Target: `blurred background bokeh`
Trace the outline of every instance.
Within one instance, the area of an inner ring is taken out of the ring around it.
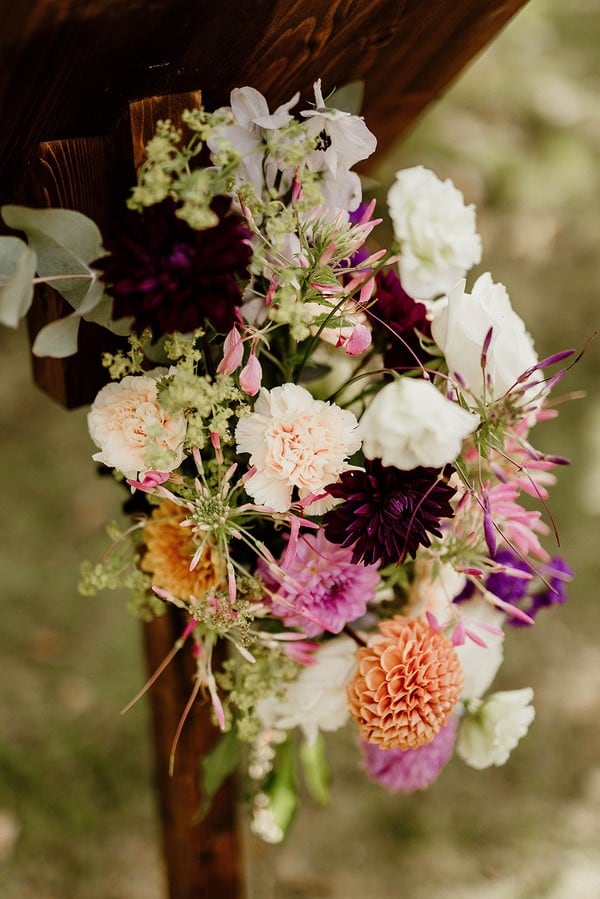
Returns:
[[[151,776],[148,710],[143,702],[122,718],[118,710],[134,695],[144,678],[139,629],[117,593],[83,599],[75,590],[80,559],[97,557],[105,548],[104,523],[115,516],[122,495],[111,480],[95,477],[83,410],[66,413],[32,387],[25,333],[0,333],[1,514],[0,565],[0,895],[5,899],[161,899],[162,875]],[[529,735],[503,768],[476,772],[454,759],[429,791],[406,798],[390,796],[361,776],[352,729],[329,740],[334,776],[331,807],[323,810],[306,801],[284,846],[269,847],[247,838],[251,899],[590,899],[600,896],[600,449],[599,348],[594,344],[558,389],[557,394],[585,390],[589,396],[562,405],[559,420],[538,426],[535,437],[541,448],[573,458],[573,467],[562,470],[550,503],[564,554],[576,570],[568,605],[540,615],[535,629],[510,631],[498,688],[534,687],[537,716]],[[513,302],[534,335],[540,358],[565,347],[581,347],[598,325],[600,293],[600,3],[596,0],[533,0],[377,170],[382,200],[397,168],[420,163],[453,180],[476,207],[485,252],[482,267],[507,286]]]

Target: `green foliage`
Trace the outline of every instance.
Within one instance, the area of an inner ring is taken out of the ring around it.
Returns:
[[[300,746],[299,754],[305,783],[310,794],[315,801],[322,805],[327,805],[329,801],[330,771],[327,760],[325,742],[320,732],[313,744],[305,741]]]
[[[101,234],[96,224],[84,215],[73,210],[51,209],[32,209],[20,206],[7,205],[1,208],[2,216],[8,226],[26,234],[30,245],[37,255],[37,271],[41,279],[50,278],[54,279],[61,275],[81,275],[81,278],[52,280],[52,285],[73,307],[84,314],[90,302],[87,296],[93,273],[90,264],[103,254]]]
[[[33,346],[33,354],[41,356],[66,357],[77,351],[77,335],[80,318],[91,312],[98,306],[104,295],[103,285],[96,279],[91,263],[103,254],[100,230],[93,221],[82,214],[72,210],[50,209],[31,209],[26,207],[9,205],[2,207],[2,216],[8,226],[26,234],[31,248],[37,258],[36,269],[41,280],[50,283],[70,304],[76,310],[73,314],[46,325],[38,334]]]
[[[334,90],[332,94],[327,99],[327,104],[332,108],[355,115],[359,115],[363,105],[365,84],[361,79],[348,83]]]
[[[200,763],[202,798],[202,802],[196,819],[201,820],[209,811],[212,799],[227,777],[235,771],[239,754],[239,745],[235,729],[231,729],[222,736],[211,751],[200,759]]]
[[[33,285],[32,280],[35,274],[36,266],[36,256],[34,251],[18,238],[9,236],[0,238],[0,323],[9,327],[16,328],[19,322],[27,312],[33,299]]]
[[[293,740],[289,737],[277,746],[273,769],[270,773],[262,789],[262,795],[267,798],[269,812],[276,827],[281,833],[280,840],[284,836],[292,820],[298,806],[298,795]]]

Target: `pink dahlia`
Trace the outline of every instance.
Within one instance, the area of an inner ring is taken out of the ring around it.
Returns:
[[[444,766],[448,763],[452,755],[456,736],[457,719],[451,716],[432,741],[415,749],[384,749],[363,739],[360,743],[364,767],[371,779],[383,786],[391,792],[408,794],[417,790],[423,790],[436,780]]]
[[[280,563],[284,576],[278,579],[263,568],[261,574],[271,594],[272,614],[282,619],[286,626],[299,628],[308,636],[314,636],[323,632],[339,633],[347,623],[355,620],[365,614],[368,602],[373,598],[379,581],[377,565],[357,565],[352,563],[352,550],[330,543],[321,530],[300,536],[295,557],[290,561]]]

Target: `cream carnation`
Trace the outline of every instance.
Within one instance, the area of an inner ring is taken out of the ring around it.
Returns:
[[[460,453],[463,440],[477,428],[480,417],[464,410],[443,396],[432,383],[421,379],[401,378],[388,384],[380,390],[360,420],[360,435],[363,441],[363,453],[369,459],[380,458],[384,466],[393,466],[402,470],[411,470],[419,466],[439,468],[455,459]]]
[[[389,189],[387,201],[395,235],[401,246],[399,269],[403,287],[414,299],[429,300],[450,290],[481,257],[481,240],[475,229],[475,211],[473,205],[465,206],[463,195],[448,179],[442,182],[433,172],[420,166],[398,171],[394,185]]]
[[[265,726],[281,730],[288,730],[298,726],[302,728],[308,742],[312,743],[316,740],[319,730],[335,731],[345,724],[349,716],[346,689],[354,673],[356,665],[356,644],[350,639],[344,636],[327,641],[313,655],[314,663],[304,668],[297,679],[286,686],[283,691],[277,691],[262,699],[256,704],[256,712]]]
[[[515,313],[504,285],[493,283],[490,273],[485,273],[476,280],[471,295],[464,292],[465,283],[461,281],[435,309],[431,328],[433,338],[444,354],[450,373],[458,372],[475,396],[482,397],[484,385],[481,363],[482,348],[488,332],[492,328],[491,342],[486,354],[486,374],[490,383],[486,387],[487,395],[498,398],[512,387],[522,372],[536,364],[538,360],[532,341],[521,318]]]
[[[512,750],[525,735],[535,716],[535,710],[530,704],[533,698],[533,691],[530,687],[519,690],[507,691],[494,693],[485,700],[475,699],[467,703],[467,714],[461,723],[456,748],[460,757],[470,766],[479,769],[505,764]]]
[[[354,414],[333,404],[314,399],[306,389],[298,385],[288,383],[270,390],[261,389],[253,412],[239,420],[236,430],[237,452],[250,454],[250,466],[256,470],[246,483],[246,490],[257,502],[279,512],[287,511],[291,506],[293,487],[298,488],[299,497],[322,493],[326,485],[336,480],[339,474],[348,468],[346,459],[360,448],[357,420]]]
[[[157,381],[155,377],[145,376],[127,376],[117,383],[110,383],[99,391],[88,415],[88,425],[90,436],[101,451],[93,455],[94,460],[117,469],[129,478],[137,478],[138,474],[157,467],[162,471],[172,471],[180,465],[184,457],[183,444],[186,432],[186,418],[182,415],[169,415],[160,405],[157,398]]]

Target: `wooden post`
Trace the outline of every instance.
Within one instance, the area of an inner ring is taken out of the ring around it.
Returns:
[[[150,690],[153,719],[155,773],[162,824],[164,852],[169,899],[243,899],[240,837],[238,828],[235,779],[231,776],[213,798],[210,809],[202,821],[196,821],[201,799],[199,761],[214,745],[220,734],[210,719],[210,704],[197,701],[188,716],[178,746],[173,777],[169,775],[169,760],[173,738],[192,689],[195,666],[189,645],[184,647]],[[135,182],[135,173],[144,160],[144,146],[154,132],[157,120],[169,118],[177,125],[184,109],[200,107],[201,97],[199,91],[131,102],[112,134],[105,137],[53,141],[40,144],[38,157],[30,165],[27,199],[35,205],[76,209],[93,218],[102,228],[123,209],[128,190]],[[34,373],[53,397],[69,408],[89,400],[108,378],[100,363],[101,351],[114,348],[118,341],[104,329],[83,322],[78,354],[67,359],[34,359]],[[152,674],[171,649],[184,627],[178,610],[169,608],[164,616],[142,626],[148,674]],[[39,290],[29,320],[31,339],[44,324],[67,313],[69,307],[53,289],[46,287]],[[219,664],[219,646],[214,659]]]
[[[238,827],[236,781],[234,776],[228,778],[214,797],[209,812],[200,822],[196,820],[202,797],[199,780],[199,764],[201,759],[214,745],[218,732],[210,718],[210,702],[197,700],[187,717],[177,749],[173,776],[169,777],[169,759],[172,739],[192,689],[195,665],[190,653],[184,646],[151,689],[154,735],[156,778],[163,832],[163,842],[170,899],[244,899],[240,832]],[[153,673],[181,634],[184,625],[178,610],[170,608],[165,615],[144,626],[146,658],[149,674]],[[218,643],[214,657],[216,667],[223,658],[224,647]]]

